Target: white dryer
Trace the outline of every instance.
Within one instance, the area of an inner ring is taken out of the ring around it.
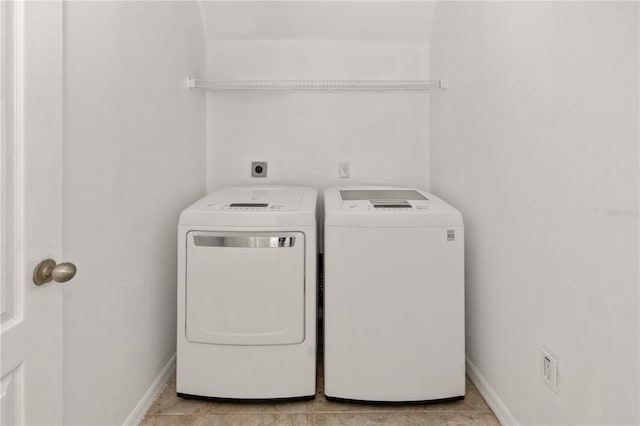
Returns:
[[[316,370],[316,189],[286,186],[254,186],[225,189],[213,192],[184,210],[180,216],[178,231],[177,358],[177,394],[184,397],[204,397],[226,399],[309,399],[315,396]]]
[[[327,398],[360,401],[397,402],[413,402],[463,398],[465,393],[464,278],[463,224],[461,214],[447,203],[430,193],[410,188],[359,186],[327,189],[324,193],[325,213],[324,238],[324,322],[324,391]]]

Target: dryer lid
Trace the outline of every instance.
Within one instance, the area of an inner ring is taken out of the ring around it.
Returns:
[[[315,189],[305,187],[264,185],[227,188],[216,190],[185,209],[180,216],[180,224],[184,225],[247,226],[303,226],[315,224],[315,214],[317,193]]]
[[[209,196],[205,205],[211,210],[229,210],[240,211],[244,210],[261,211],[290,211],[299,209],[304,193],[304,188],[286,187],[244,187],[240,188],[229,188],[220,190],[213,193]]]

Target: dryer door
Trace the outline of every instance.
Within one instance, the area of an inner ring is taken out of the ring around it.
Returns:
[[[274,233],[270,232],[224,232],[192,231],[187,234],[186,285],[186,339],[192,342],[231,345],[279,345],[300,343],[304,340],[305,234],[297,232]]]

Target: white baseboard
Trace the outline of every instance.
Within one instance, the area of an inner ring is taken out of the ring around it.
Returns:
[[[518,426],[518,422],[495,392],[473,364],[467,356],[466,361],[467,374],[498,419],[501,424],[502,425]]]
[[[176,367],[176,354],[174,354],[153,382],[124,423],[125,426],[138,426],[147,412],[166,385]]]

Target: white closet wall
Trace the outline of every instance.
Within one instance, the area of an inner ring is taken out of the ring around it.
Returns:
[[[78,265],[78,276],[64,286],[64,423],[83,425],[122,425],[175,353],[176,311],[176,232],[179,211],[205,193],[205,95],[185,90],[184,77],[204,71],[204,39],[198,2],[115,2],[66,2],[64,21],[65,39],[64,56],[64,255]]]
[[[381,183],[411,185],[427,188],[429,183],[428,106],[429,93],[305,93],[281,92],[208,92],[207,97],[207,138],[208,190],[228,185],[277,183],[310,185],[321,188],[331,185],[361,183]],[[207,80],[311,79],[316,80],[429,79],[428,44],[429,4],[381,2],[306,2],[299,4],[284,2],[270,3],[267,8],[261,1],[246,4],[201,3],[207,32]],[[250,178],[250,161],[268,161],[268,178],[260,179]],[[351,162],[351,179],[338,179],[339,161]],[[238,24],[231,26],[227,22],[235,19]]]
[[[383,183],[428,186],[428,93],[367,93],[231,92],[219,93],[208,93],[208,188],[239,184],[268,183],[305,184],[322,188],[332,184],[367,183]],[[213,79],[382,79],[399,78],[420,79],[427,75],[427,45],[419,42],[288,41],[254,41],[210,42],[208,46],[208,78]],[[249,164],[253,161],[268,161],[268,177],[264,179],[251,179]],[[338,180],[338,165],[340,161],[351,161],[351,178]]]
[[[638,245],[639,166],[639,85],[638,2],[445,2],[437,4],[430,64],[433,74],[448,74],[452,83],[446,96],[431,98],[432,190],[460,208],[466,221],[467,356],[512,416],[502,419],[523,424],[639,424],[639,250]],[[542,380],[541,348],[545,347],[559,358],[559,391],[555,394]]]

